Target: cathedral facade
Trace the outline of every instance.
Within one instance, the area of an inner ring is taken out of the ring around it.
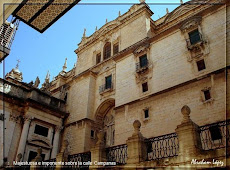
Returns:
[[[5,141],[1,139],[4,150],[4,160],[10,164],[15,160],[30,161],[36,157],[36,148],[42,148],[41,157],[45,160],[55,159],[72,161],[81,160],[94,162],[114,162],[123,168],[127,167],[136,168],[175,166],[175,167],[192,166],[199,168],[222,166],[210,160],[216,159],[227,166],[227,154],[229,142],[230,121],[228,116],[229,110],[229,86],[225,86],[229,80],[229,53],[227,49],[229,40],[229,6],[229,2],[225,1],[209,0],[204,1],[192,0],[187,3],[183,3],[172,12],[166,11],[166,15],[155,21],[151,18],[154,13],[144,1],[134,5],[124,15],[120,14],[115,20],[108,22],[89,37],[85,30],[81,41],[75,51],[77,55],[77,63],[74,68],[67,72],[65,63],[61,72],[50,83],[48,74],[42,88],[38,89],[39,79],[34,83],[22,83],[22,73],[16,68],[6,75],[6,79],[2,81],[1,91],[3,103],[5,122],[1,121],[1,128],[5,128]],[[88,167],[100,168],[99,164],[93,164]],[[204,164],[200,163],[203,159],[210,163]]]

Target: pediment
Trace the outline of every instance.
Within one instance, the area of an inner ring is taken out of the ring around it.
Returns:
[[[109,23],[108,23],[102,27],[102,28],[95,32],[92,36],[93,39],[95,39],[102,36],[108,32],[109,31],[113,29],[119,25],[119,22],[117,21],[113,21]]]
[[[186,20],[182,23],[182,25],[180,29],[183,31],[185,31],[193,28],[198,26],[199,25],[200,25],[202,18],[201,16],[197,16],[190,18]]]
[[[188,12],[196,7],[197,7],[197,5],[193,5],[185,4],[186,5],[182,5],[178,7],[172,12],[167,16],[164,22],[166,23],[170,22],[175,19],[179,17]]]
[[[145,44],[147,45],[140,46],[136,49],[135,49],[133,53],[136,55],[140,54],[144,52],[148,52],[147,51],[150,45],[149,44]]]
[[[27,143],[31,144],[41,147],[49,148],[53,147],[46,141],[41,139],[31,139],[27,141],[29,142]]]

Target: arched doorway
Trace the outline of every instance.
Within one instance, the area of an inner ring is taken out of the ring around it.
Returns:
[[[98,124],[99,129],[104,131],[105,134],[104,137],[106,147],[109,147],[114,145],[115,139],[115,110],[114,112],[115,100],[113,99],[109,99],[100,104],[97,110],[95,116],[97,126]]]

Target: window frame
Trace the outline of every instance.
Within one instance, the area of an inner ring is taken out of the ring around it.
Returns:
[[[32,132],[36,135],[37,135],[48,138],[49,136],[49,132],[50,128],[44,126],[36,123],[34,126],[34,131]],[[47,130],[47,136],[45,136],[41,134],[35,132],[36,130],[36,126],[40,126],[40,127],[48,129]]]
[[[103,59],[105,60],[111,57],[111,53],[112,51],[111,46],[111,42],[106,42],[103,49]]]
[[[149,91],[148,82],[143,82],[142,85],[142,93],[145,93]],[[144,91],[145,88],[144,87],[145,83],[147,86],[146,85],[147,89],[147,90]]]
[[[206,63],[204,59],[204,58],[201,59],[196,61],[196,65],[198,73],[199,72],[201,72],[207,69]],[[203,69],[199,69],[199,67],[198,63],[200,62],[203,61],[204,68]]]

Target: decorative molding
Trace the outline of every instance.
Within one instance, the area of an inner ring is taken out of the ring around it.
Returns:
[[[23,117],[24,119],[24,123],[29,122],[27,123],[32,122],[30,121],[34,118],[32,116],[28,115],[27,115]]]
[[[183,22],[181,27],[180,28],[181,31],[183,32],[187,32],[192,29],[195,28],[199,27],[197,26],[201,24],[202,18],[201,16],[195,16],[193,17],[188,19]]]
[[[63,126],[57,126],[59,125],[55,126],[55,134],[56,132],[60,133],[63,128]]]
[[[21,116],[17,116],[17,115],[10,114],[9,121],[12,121],[16,123],[21,123]]]

